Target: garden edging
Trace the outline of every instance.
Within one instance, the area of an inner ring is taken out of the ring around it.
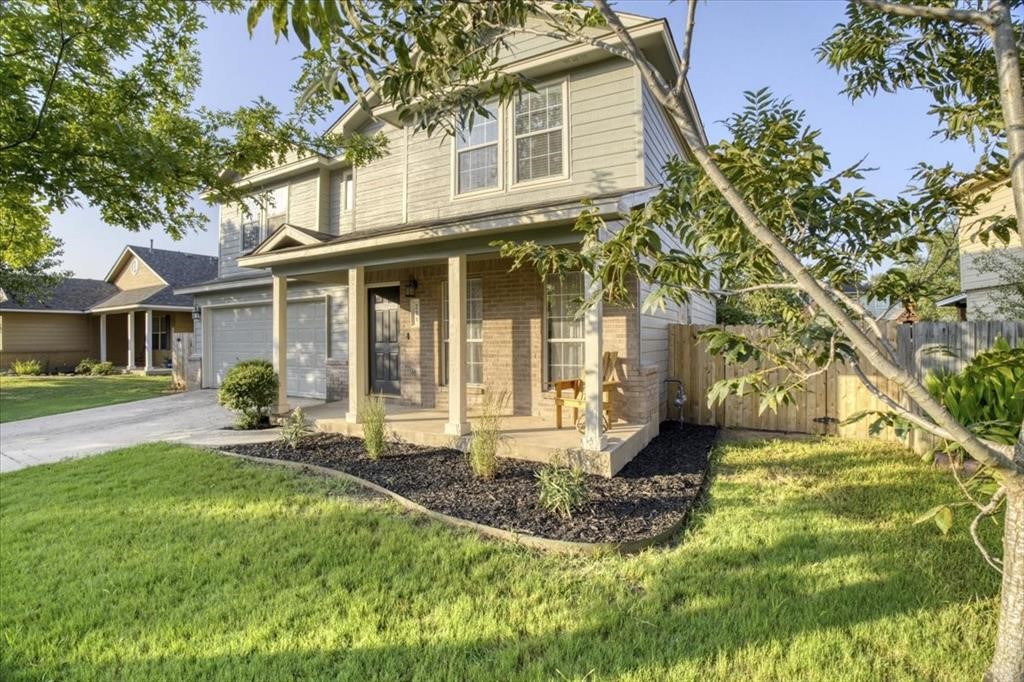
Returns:
[[[256,463],[285,466],[296,470],[315,473],[351,482],[376,493],[387,496],[405,508],[451,526],[473,530],[483,535],[547,552],[571,555],[596,555],[614,553],[626,554],[635,553],[654,546],[665,544],[682,531],[688,523],[692,508],[687,510],[680,520],[653,536],[631,541],[599,543],[558,540],[510,531],[434,511],[382,486],[340,470],[302,462],[252,456],[221,450],[213,450],[219,454]],[[698,500],[703,496],[709,476],[704,476],[698,494]]]

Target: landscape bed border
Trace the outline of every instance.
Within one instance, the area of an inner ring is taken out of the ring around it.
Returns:
[[[450,526],[474,531],[485,536],[553,554],[572,555],[584,555],[633,554],[652,547],[670,544],[688,526],[693,510],[704,503],[713,465],[713,457],[709,457],[709,463],[693,502],[678,521],[652,536],[621,542],[582,542],[554,539],[506,530],[432,510],[382,486],[340,470],[319,465],[280,459],[259,457],[217,449],[212,451],[218,454],[252,463],[284,466],[301,472],[318,474],[347,481],[389,498],[405,508]]]

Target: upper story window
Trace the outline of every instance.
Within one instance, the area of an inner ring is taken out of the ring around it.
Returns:
[[[354,182],[352,170],[347,170],[342,172],[341,181],[341,188],[340,199],[342,211],[352,211],[354,204]]]
[[[276,229],[287,222],[288,204],[288,186],[286,185],[243,200],[245,208],[242,212],[242,252],[248,252],[254,249]]]
[[[564,154],[565,149],[564,138],[565,129],[564,84],[559,82],[537,88],[535,93],[520,93],[514,105],[514,143],[516,183],[563,175],[565,167]]]
[[[489,116],[474,115],[472,123],[466,122],[457,130],[455,143],[457,160],[456,176],[457,193],[462,194],[498,186],[499,151],[499,137],[498,104],[494,103],[485,106]]]

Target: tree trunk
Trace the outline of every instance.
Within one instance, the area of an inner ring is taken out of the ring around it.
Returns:
[[[999,618],[995,654],[985,677],[986,682],[1024,682],[1024,486],[1019,481],[1007,481],[1006,507],[1004,523],[1003,556],[1003,572]],[[1016,446],[1015,457],[1016,461],[1024,461],[1024,424]]]
[[[1024,90],[1019,62],[1019,57],[1010,9],[1005,0],[990,0],[990,11],[996,18],[996,23],[990,30],[996,60],[1003,116],[1006,130],[1009,167],[1019,235],[1024,245]]]

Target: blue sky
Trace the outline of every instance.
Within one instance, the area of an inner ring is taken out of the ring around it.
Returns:
[[[713,0],[698,7],[690,80],[709,138],[716,141],[724,133],[720,121],[743,106],[743,92],[769,86],[776,94],[787,96],[808,112],[808,124],[823,130],[822,142],[830,149],[834,166],[847,165],[867,155],[867,164],[879,168],[865,183],[868,189],[882,195],[896,195],[906,184],[910,169],[917,161],[953,162],[964,168],[973,165],[974,159],[966,145],[947,143],[932,137],[934,122],[927,114],[927,97],[907,92],[852,103],[840,93],[842,83],[840,76],[815,60],[813,50],[842,18],[845,3],[826,0]],[[290,86],[297,72],[295,44],[275,43],[265,23],[250,41],[243,16],[214,16],[202,36],[203,84],[197,96],[198,104],[227,109],[263,95],[286,110],[292,105]],[[135,234],[103,224],[96,211],[84,206],[53,217],[54,233],[65,241],[64,265],[80,277],[103,277],[124,243],[147,244],[151,238],[156,246],[217,255],[216,209],[206,209],[210,219],[208,229],[175,242],[158,230]],[[685,3],[635,0],[618,3],[621,10],[649,16],[668,16],[677,40],[681,39]]]

